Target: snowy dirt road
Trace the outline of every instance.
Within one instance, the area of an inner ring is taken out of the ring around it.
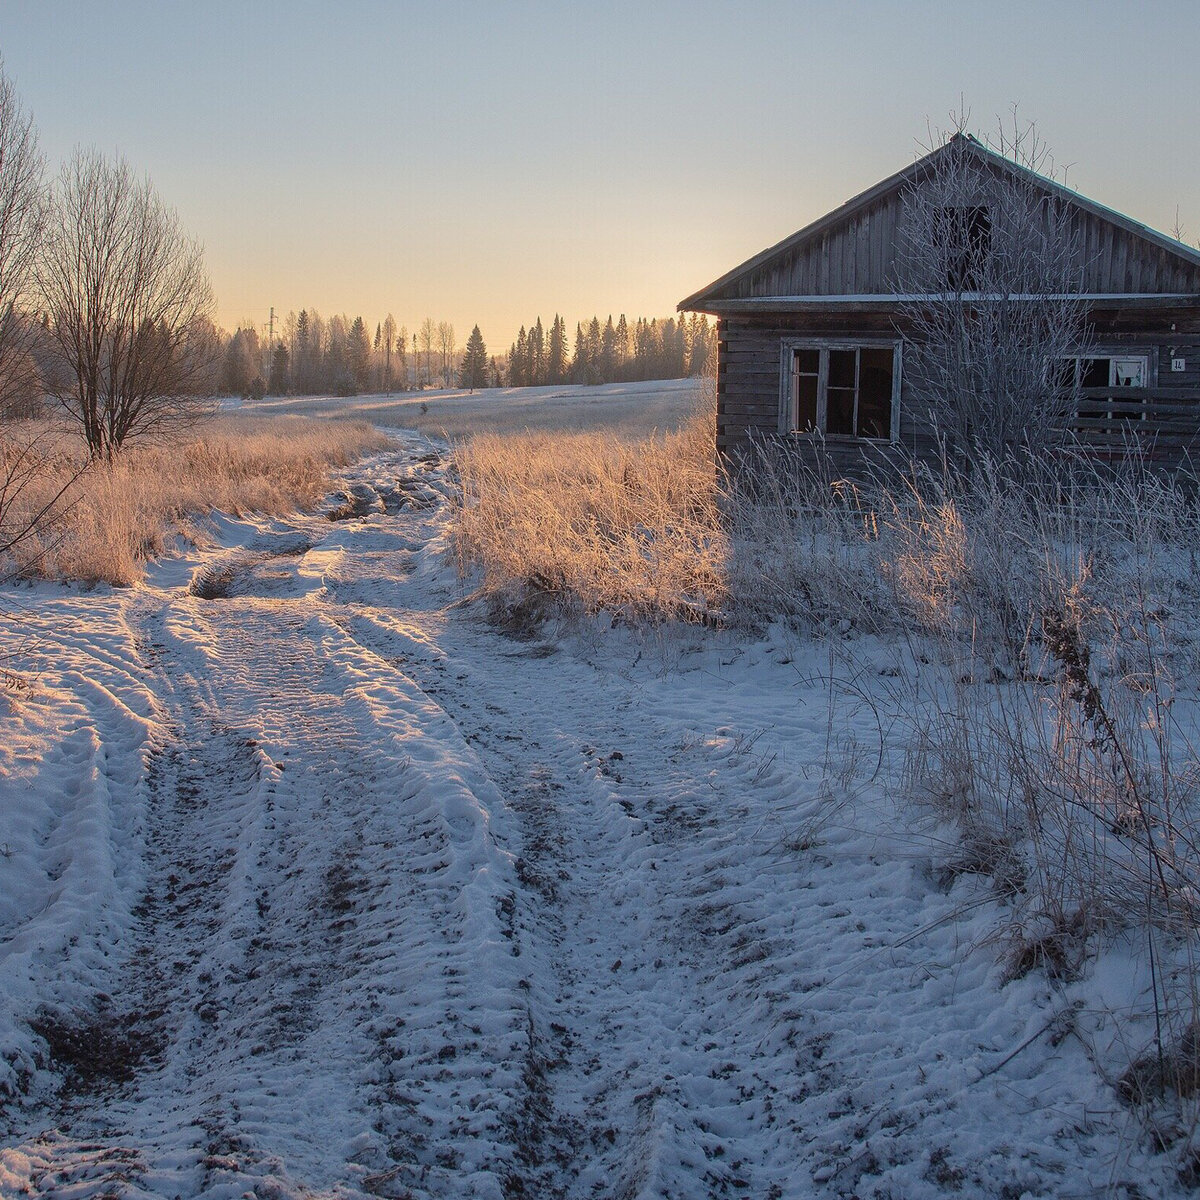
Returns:
[[[640,646],[618,631],[568,639],[507,637],[464,598],[445,553],[452,477],[440,450],[416,437],[398,437],[396,449],[356,465],[324,512],[284,522],[221,521],[215,546],[182,549],[131,590],[25,592],[3,650],[32,680],[3,714],[4,823],[0,844],[0,1194],[84,1197],[719,1197],[1166,1194],[1174,1177],[1142,1148],[1097,1064],[1097,1033],[1067,1038],[1067,1021],[1087,1023],[1077,995],[1036,975],[1006,982],[989,945],[996,907],[982,880],[938,874],[933,833],[899,821],[883,760],[890,731],[861,685],[839,691],[820,649],[692,636]]]

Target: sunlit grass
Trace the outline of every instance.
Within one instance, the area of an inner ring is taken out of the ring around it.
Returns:
[[[712,414],[707,409],[681,431],[628,442],[599,433],[480,435],[459,446],[456,455],[463,483],[463,504],[457,520],[456,544],[463,569],[479,568],[483,595],[511,612],[550,606],[580,612],[608,611],[631,620],[711,619],[725,603],[728,540],[719,511],[720,487],[711,449]]]
[[[222,417],[200,424],[171,444],[129,447],[112,465],[87,464],[80,443],[61,427],[25,425],[8,431],[1,448],[31,446],[39,467],[5,513],[8,528],[18,528],[64,485],[65,493],[35,534],[14,547],[8,569],[25,575],[127,585],[139,578],[146,562],[161,552],[171,538],[195,516],[212,512],[277,514],[314,505],[327,490],[327,470],[346,464],[356,456],[386,444],[386,438],[365,422],[270,418]]]

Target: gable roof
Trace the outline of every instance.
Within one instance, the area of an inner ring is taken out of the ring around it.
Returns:
[[[704,311],[721,302],[745,301],[747,283],[785,265],[806,252],[812,253],[825,237],[850,226],[932,170],[942,157],[964,149],[994,170],[1032,183],[1048,194],[1060,198],[1101,224],[1130,238],[1161,261],[1164,256],[1182,270],[1189,289],[1184,294],[1200,290],[1200,252],[1002,156],[969,135],[956,133],[942,146],[856,196],[784,240],[760,252],[679,303],[679,311]],[[784,292],[796,293],[796,288],[755,291],[757,297],[782,299]],[[802,289],[808,295],[845,294],[862,288],[838,288],[831,293],[819,288]],[[1112,291],[1128,292],[1134,289],[1119,288]],[[1155,289],[1152,294],[1159,294],[1166,289]],[[1178,293],[1178,285],[1170,291]]]

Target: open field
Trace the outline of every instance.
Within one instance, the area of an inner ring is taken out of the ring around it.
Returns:
[[[261,401],[226,400],[221,403],[230,410],[265,415],[275,414],[355,417],[383,426],[415,430],[431,436],[455,440],[483,432],[496,433],[535,431],[615,432],[628,439],[676,429],[688,420],[698,404],[702,403],[706,384],[701,379],[678,379],[603,385],[592,388],[574,384],[512,389],[485,389],[472,394],[461,388],[345,398],[333,397],[268,398]]]

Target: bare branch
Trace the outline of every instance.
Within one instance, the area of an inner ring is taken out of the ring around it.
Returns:
[[[944,435],[961,450],[983,449],[997,456],[1022,443],[1058,441],[1066,436],[1077,397],[1077,383],[1062,366],[1087,352],[1089,336],[1085,303],[1081,299],[1084,261],[1080,238],[1069,207],[1040,184],[1035,173],[1052,162],[1033,125],[1020,125],[1014,113],[1011,129],[1002,126],[992,148],[1015,165],[1010,171],[980,152],[979,145],[957,128],[906,192],[900,238],[898,292],[914,298],[904,304],[905,369],[915,393],[927,397]]]
[[[31,115],[23,110],[10,80],[3,73],[0,62],[0,416],[16,415],[36,402],[41,386],[33,352],[37,329],[31,314],[27,310],[35,258],[45,226],[45,208],[42,183],[44,168]]]

